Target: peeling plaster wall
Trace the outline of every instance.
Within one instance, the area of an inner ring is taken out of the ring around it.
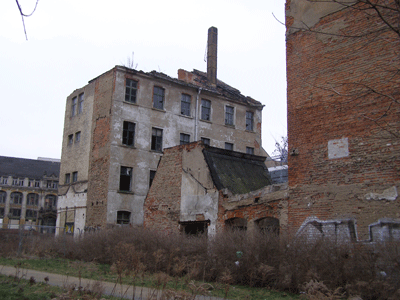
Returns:
[[[362,241],[369,238],[369,225],[383,218],[400,220],[400,200],[397,192],[400,187],[400,140],[371,120],[384,115],[384,124],[388,124],[391,132],[398,132],[400,107],[395,105],[387,112],[391,100],[373,93],[366,93],[361,97],[345,97],[355,93],[354,86],[358,83],[388,95],[396,95],[400,85],[399,76],[386,70],[398,67],[397,49],[400,45],[399,39],[390,31],[382,31],[377,39],[365,34],[371,30],[378,30],[386,26],[372,15],[366,18],[364,13],[353,9],[342,9],[329,2],[313,3],[301,0],[291,0],[286,3],[287,48],[288,133],[289,151],[289,184],[290,193],[289,210],[289,228],[294,231],[298,230],[307,218],[317,218],[321,220],[335,220],[352,219],[357,221],[357,234]],[[295,25],[305,23],[312,30],[294,30]],[[360,38],[349,38],[345,36],[358,34]],[[329,34],[318,34],[314,32],[321,32]]]

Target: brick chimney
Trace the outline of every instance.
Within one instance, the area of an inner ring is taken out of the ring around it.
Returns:
[[[208,30],[207,56],[207,78],[210,83],[215,86],[217,83],[217,47],[218,29],[215,27],[210,27]]]

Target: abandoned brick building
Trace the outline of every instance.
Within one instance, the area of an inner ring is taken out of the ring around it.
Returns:
[[[58,183],[59,177],[60,161],[55,159],[39,158],[36,160],[20,158],[0,156],[0,222],[3,228],[18,228],[18,225],[38,225],[55,226],[56,222],[57,194]]]
[[[227,227],[239,229],[252,230],[257,229],[278,233],[281,225],[287,224],[287,183],[271,185],[271,179],[265,164],[265,157],[222,149],[205,145],[201,141],[165,149],[144,205],[144,224],[145,228],[151,228],[168,232],[205,233],[212,235]]]
[[[66,100],[66,107],[60,173],[59,198],[57,225],[62,227],[75,228],[76,234],[92,227],[104,227],[111,224],[143,224],[143,204],[164,148],[199,140],[214,147],[223,148],[239,152],[267,156],[261,145],[261,114],[263,107],[261,103],[249,97],[244,96],[237,90],[217,79],[217,28],[211,27],[208,33],[208,49],[207,72],[178,70],[178,78],[172,78],[162,73],[154,71],[148,73],[121,66],[117,66],[90,81],[87,85],[74,91]]]
[[[398,13],[391,14],[391,10],[382,10],[381,16],[361,2],[354,1],[343,5],[338,1],[286,0],[287,52],[287,85],[290,199],[288,209],[288,226],[295,231],[300,229],[312,234],[337,234],[345,236],[352,240],[368,240],[400,238],[400,206],[398,192],[400,185],[400,113],[399,96],[400,80],[398,51],[400,44],[399,35],[387,26],[392,22],[398,23]],[[391,5],[388,0],[384,5]]]

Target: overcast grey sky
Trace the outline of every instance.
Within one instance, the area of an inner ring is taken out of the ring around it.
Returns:
[[[263,148],[272,155],[275,141],[287,133],[286,108],[285,28],[273,16],[284,22],[284,0],[235,0],[171,1],[83,0],[40,0],[35,13],[30,17],[25,19],[28,41],[26,41],[20,15],[15,0],[2,0],[0,6],[0,45],[1,129],[0,155],[27,158],[47,157],[60,158],[66,97],[76,89],[86,85],[88,81],[117,65],[124,64],[133,51],[137,70],[148,71],[157,70],[176,78],[178,69],[206,71],[205,54],[208,28],[214,26],[218,28],[218,79],[240,90],[244,95],[252,97],[264,104],[262,132]],[[24,13],[28,14],[32,11],[36,0],[19,0]]]

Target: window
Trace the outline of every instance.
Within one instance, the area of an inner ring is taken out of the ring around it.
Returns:
[[[4,218],[4,208],[0,208],[0,218]]]
[[[253,131],[253,119],[254,115],[253,112],[247,111],[246,114],[246,130],[249,131]]]
[[[204,145],[210,145],[210,140],[211,139],[202,137],[201,140],[202,141]]]
[[[69,134],[71,135],[68,135],[68,145],[72,145],[73,143],[73,134]]]
[[[70,182],[70,173],[66,173],[68,174],[65,174],[65,184],[71,183]]]
[[[48,209],[56,209],[57,203],[57,196],[53,195],[49,194],[51,195],[46,195],[45,200],[45,208]]]
[[[13,178],[13,180],[12,185],[17,186],[23,186],[24,184],[24,179],[20,178]]]
[[[123,133],[122,144],[129,146],[134,146],[135,125],[135,124],[130,122],[124,121],[123,124]]]
[[[131,191],[131,184],[132,172],[132,168],[128,167],[121,166],[120,175],[120,183],[119,190],[122,191]]]
[[[28,187],[33,187],[34,185],[34,180],[33,179],[29,179],[28,183]]]
[[[156,172],[157,171],[150,170],[149,185],[149,189],[150,187],[151,186],[155,176]]]
[[[47,188],[49,188],[56,189],[58,186],[58,181],[52,181],[48,180],[47,183]]]
[[[233,144],[231,143],[227,143],[226,141],[225,145],[225,149],[228,150],[234,151],[233,150]]]
[[[72,97],[71,112],[71,117],[75,116],[76,112],[77,98],[78,97],[74,97],[73,99]]]
[[[139,82],[130,79],[126,79],[126,83],[125,100],[126,102],[135,103],[136,103],[137,84]]]
[[[153,107],[157,109],[163,110],[164,106],[164,89],[160,87],[156,87],[156,85],[153,90]]]
[[[73,172],[72,175],[72,182],[77,182],[78,180],[78,172]]]
[[[190,95],[182,94],[181,97],[181,114],[183,115],[190,116],[190,111],[191,97]]]
[[[76,132],[75,135],[75,143],[79,143],[81,138],[81,132],[79,131],[80,132]]]
[[[40,187],[40,182],[39,181],[35,181],[35,187]]]
[[[12,218],[19,218],[21,215],[21,209],[11,208],[10,210],[10,214]]]
[[[182,145],[190,143],[190,135],[182,133],[180,135],[180,145]]]
[[[228,106],[226,106],[225,109],[225,125],[234,125],[234,107]]]
[[[6,177],[2,177],[2,179],[1,183],[3,184],[7,184],[8,180],[8,178]]]
[[[4,191],[0,191],[0,204],[6,203],[6,201],[7,193]]]
[[[252,147],[246,147],[246,152],[247,154],[251,154],[254,155],[254,148]]]
[[[85,93],[80,93],[82,94],[79,94],[78,99],[78,114],[81,114],[83,111],[84,94]]]
[[[35,193],[30,193],[29,195],[28,193],[27,200],[27,205],[34,206],[38,206],[39,204],[39,195]]]
[[[19,192],[12,192],[10,196],[10,204],[22,204],[22,202],[23,194]]]
[[[201,102],[201,119],[203,120],[210,121],[211,106],[211,102],[208,100],[202,99]]]
[[[33,210],[31,210],[27,209],[26,212],[26,218],[32,219],[36,219],[37,217],[37,211]]]
[[[151,150],[158,151],[162,152],[162,141],[163,131],[162,129],[152,128],[152,135],[151,146]]]
[[[127,211],[117,211],[117,224],[129,224],[130,222],[130,217],[131,213]]]

